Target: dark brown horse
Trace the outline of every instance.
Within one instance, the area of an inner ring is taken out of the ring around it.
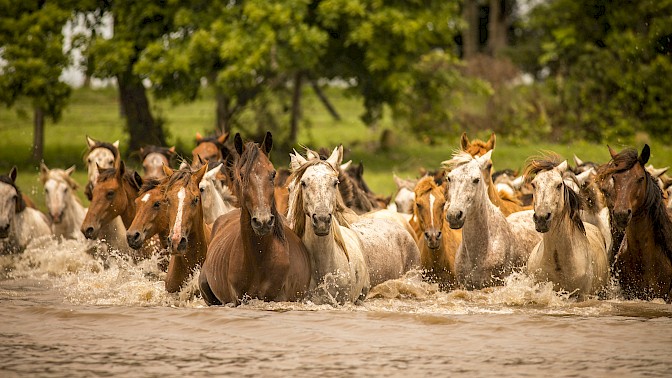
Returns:
[[[293,301],[301,299],[309,287],[311,279],[311,268],[308,251],[296,234],[285,223],[284,217],[277,212],[274,197],[274,181],[276,172],[268,156],[272,146],[272,136],[269,131],[261,145],[251,142],[244,144],[239,134],[235,136],[234,143],[236,150],[240,156],[234,168],[234,174],[240,208],[219,217],[213,227],[213,235],[199,279],[199,286],[204,299],[210,305],[229,303],[238,304],[246,298],[256,298],[268,301]]]
[[[203,220],[203,210],[199,188],[199,184],[206,172],[208,165],[203,165],[197,172],[186,169],[173,171],[166,169],[170,176],[164,188],[164,192],[168,221],[168,242],[171,255],[165,281],[165,287],[168,292],[177,292],[186,281],[191,273],[205,261],[208,244],[210,240],[210,229]]]
[[[126,170],[125,163],[121,160],[116,168],[100,169],[96,185],[93,189],[91,202],[81,227],[81,231],[87,239],[95,239],[102,235],[112,247],[124,252],[129,252],[126,236],[126,228],[130,226],[135,216],[136,208],[134,203],[143,181],[137,172]],[[121,222],[116,218],[120,216]]]
[[[626,298],[637,298],[641,299],[662,298],[668,301],[672,300],[672,221],[664,206],[662,192],[650,174],[646,171],[645,166],[650,156],[650,146],[645,145],[640,155],[632,148],[617,153],[609,148],[612,159],[607,173],[613,180],[613,216],[615,226],[626,232],[614,263],[614,270]]]

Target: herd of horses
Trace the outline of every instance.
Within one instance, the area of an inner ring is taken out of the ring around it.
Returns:
[[[36,237],[50,235],[60,239],[98,239],[97,249],[118,251],[137,261],[159,253],[167,292],[178,292],[196,271],[200,294],[208,305],[238,304],[251,298],[267,301],[309,301],[334,304],[361,303],[375,285],[401,277],[411,269],[421,269],[425,280],[437,284],[441,290],[476,289],[499,285],[513,272],[521,271],[579,298],[604,295],[613,276],[625,299],[672,299],[672,181],[664,171],[647,165],[651,149],[615,151],[608,147],[609,161],[601,165],[574,158],[574,166],[554,154],[528,160],[525,172],[493,171],[494,133],[488,141],[470,140],[463,133],[458,150],[436,170],[415,179],[393,178],[399,189],[391,201],[372,193],[363,178],[363,166],[343,161],[343,147],[290,153],[290,169],[276,169],[269,157],[274,141],[269,131],[260,143],[244,142],[238,133],[228,145],[228,134],[205,138],[198,134],[190,165],[185,159],[175,168],[175,148],[149,146],[141,150],[144,175],[129,169],[119,154],[119,142],[109,143],[87,138],[88,180],[84,191],[91,204],[86,209],[77,197],[78,183],[71,177],[75,168],[50,169],[42,162],[40,170],[48,213],[43,215],[16,185],[17,168],[0,177],[0,246],[2,254],[21,251]]]

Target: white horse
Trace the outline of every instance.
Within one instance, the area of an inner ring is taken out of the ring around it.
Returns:
[[[84,240],[84,235],[79,231],[87,210],[81,203],[76,194],[78,185],[71,176],[75,169],[74,165],[66,170],[58,169],[50,169],[43,163],[41,163],[40,170],[40,178],[44,187],[46,205],[52,222],[51,227],[54,236],[70,239]]]
[[[119,140],[118,140],[111,144],[106,142],[98,141],[88,136],[86,136],[88,151],[84,159],[88,170],[88,181],[85,189],[85,193],[88,199],[92,200],[92,192],[93,188],[97,182],[98,177],[99,167],[102,169],[113,168],[116,162],[119,158]]]
[[[326,161],[315,159],[309,161],[298,154],[290,154],[292,171],[289,181],[291,186],[288,215],[290,223],[307,248],[311,257],[312,279],[315,285],[313,301],[326,297],[332,302],[342,304],[347,302],[354,303],[364,299],[370,288],[370,277],[362,249],[362,244],[358,234],[348,228],[349,224],[347,217],[357,217],[354,213],[344,205],[338,186],[337,160],[339,151],[337,147]],[[312,224],[312,232],[306,229],[307,224]]]
[[[583,296],[596,293],[606,286],[609,272],[605,240],[600,230],[592,224],[583,222],[580,217],[581,199],[563,177],[568,167],[566,160],[561,163],[545,160],[536,160],[531,163],[527,175],[536,175],[532,181],[534,193],[534,220],[537,231],[543,233],[542,239],[530,255],[527,266],[528,272],[540,281],[551,281],[558,291],[563,290]]]
[[[217,175],[223,165],[221,164],[206,172],[199,184],[199,188],[201,195],[201,199],[203,207],[203,215],[205,224],[212,225],[219,216],[227,213],[236,208],[235,204],[236,200],[228,187],[222,184]]]
[[[19,189],[16,185],[17,168],[13,166],[8,175],[0,175],[0,253],[20,252],[24,249],[32,239],[42,236],[52,235],[48,220],[45,215],[33,208],[27,207]]]
[[[505,217],[499,208],[490,201],[482,171],[490,162],[492,150],[479,157],[473,157],[465,152],[457,152],[447,164],[452,170],[446,176],[449,183],[449,199],[446,218],[451,228],[456,229],[462,228],[462,241],[455,256],[456,273],[459,284],[470,289],[477,289],[498,284],[516,268],[524,266],[532,249],[540,239],[533,226],[531,211],[524,211],[511,214],[510,219]]]
[[[413,214],[413,209],[415,202],[415,196],[414,189],[418,181],[419,180],[413,180],[403,179],[393,174],[393,179],[397,188],[397,191],[393,199],[388,207],[388,209],[397,211],[398,212],[406,214]]]
[[[350,229],[357,233],[362,243],[363,252],[367,267],[369,271],[371,287],[391,279],[397,279],[410,270],[419,267],[419,252],[412,229],[404,227],[397,218],[390,219],[384,214],[372,212],[373,216],[358,216],[352,213],[348,218],[350,222]],[[343,149],[340,145],[337,149],[336,166],[340,166],[343,156]],[[319,160],[319,155],[308,150],[308,160]],[[289,183],[290,193],[293,189],[293,184]],[[383,219],[377,217],[383,214]],[[295,155],[299,155],[295,150]],[[400,219],[405,222],[405,218]]]

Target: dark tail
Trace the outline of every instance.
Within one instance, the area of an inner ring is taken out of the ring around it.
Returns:
[[[204,300],[209,306],[218,305],[222,305],[222,303],[213,293],[207,280],[207,277],[202,270],[199,276],[199,286],[201,294]]]

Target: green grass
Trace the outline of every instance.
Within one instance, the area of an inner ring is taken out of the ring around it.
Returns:
[[[459,135],[454,135],[435,145],[426,145],[414,137],[394,127],[394,121],[387,115],[374,130],[366,126],[358,119],[364,110],[360,100],[345,95],[344,91],[333,88],[326,91],[343,119],[339,121],[333,120],[310,90],[306,88],[302,109],[306,118],[299,133],[299,143],[313,148],[326,147],[332,148],[341,143],[346,149],[346,158],[365,165],[365,178],[373,190],[384,195],[390,195],[395,191],[392,173],[405,177],[417,177],[420,167],[437,168],[441,161],[448,159],[458,145]],[[59,123],[47,122],[46,129],[45,162],[51,168],[65,168],[76,163],[78,171],[75,178],[83,186],[87,178],[82,158],[86,148],[85,135],[110,142],[120,139],[123,154],[127,141],[123,120],[119,115],[117,92],[114,88],[98,89],[75,89],[71,101]],[[19,186],[43,208],[43,195],[41,183],[37,180],[38,167],[30,162],[32,138],[32,114],[27,104],[20,103],[17,109],[0,109],[0,172],[6,173],[13,164],[19,166]],[[214,101],[207,91],[201,98],[190,104],[174,104],[168,101],[153,101],[152,111],[164,119],[169,144],[182,144],[187,147],[192,146],[196,131],[206,135],[214,127]],[[570,144],[536,143],[509,140],[500,134],[493,157],[495,169],[509,168],[521,170],[527,158],[545,151],[553,151],[568,159],[574,154],[587,161],[606,162],[609,158],[606,146],[577,141]],[[640,140],[636,147],[641,148],[644,141],[649,142],[652,148],[651,163],[659,167],[672,165],[672,148],[640,135]],[[391,151],[379,151],[378,142],[384,129],[393,129],[395,144]],[[287,166],[288,156],[276,152],[272,157],[276,166]],[[487,138],[490,131],[484,130],[477,133],[470,133],[470,138]],[[625,147],[621,141],[608,141],[617,150]]]

